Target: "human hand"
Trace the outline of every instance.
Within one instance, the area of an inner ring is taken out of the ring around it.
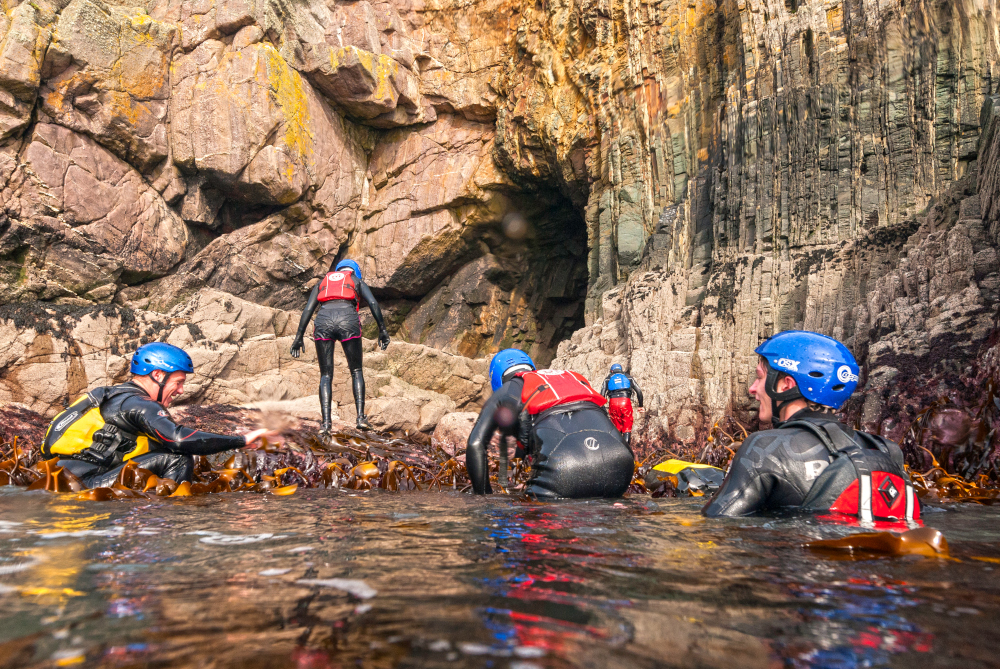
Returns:
[[[291,354],[293,358],[298,358],[304,349],[304,344],[302,338],[296,337],[293,341],[291,349]]]
[[[384,351],[389,346],[390,340],[388,333],[384,330],[381,330],[379,336],[378,341],[380,348]]]
[[[260,428],[247,433],[244,437],[247,448],[254,449],[260,448],[264,445],[264,441],[280,441],[281,435],[279,431],[266,428]]]

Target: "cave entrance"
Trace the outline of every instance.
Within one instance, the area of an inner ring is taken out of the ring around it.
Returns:
[[[539,366],[547,366],[555,356],[558,344],[584,325],[584,306],[588,283],[586,223],[580,211],[556,189],[538,189],[503,195],[490,204],[489,215],[477,214],[483,220],[467,223],[469,253],[448,276],[419,301],[398,300],[391,307],[393,328],[401,338],[469,357],[482,357],[511,346],[527,351]]]

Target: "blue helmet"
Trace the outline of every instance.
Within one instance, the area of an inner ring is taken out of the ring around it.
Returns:
[[[335,271],[338,271],[347,268],[351,269],[353,273],[358,279],[362,279],[362,275],[360,267],[354,260],[345,259],[338,262],[335,267]]]
[[[611,366],[610,371],[612,373],[622,373],[623,369],[621,365],[616,363]]]
[[[145,376],[156,370],[161,370],[169,374],[178,371],[189,373],[194,371],[191,357],[183,350],[173,345],[162,342],[155,342],[141,346],[133,355],[130,366],[131,373],[138,376]]]
[[[852,353],[840,342],[830,337],[813,332],[792,330],[774,334],[754,351],[765,359],[770,369],[765,389],[773,399],[787,401],[795,397],[775,397],[778,373],[788,374],[796,381],[798,393],[808,401],[838,409],[856,389],[859,378],[859,367]]]
[[[536,369],[534,362],[527,354],[520,350],[511,348],[500,351],[493,358],[489,367],[489,372],[491,387],[495,393],[504,383],[504,376],[511,372],[522,371],[531,371]]]

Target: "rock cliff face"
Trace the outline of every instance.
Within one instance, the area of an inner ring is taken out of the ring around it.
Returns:
[[[870,392],[855,409],[867,424],[882,423],[895,411],[892,388],[972,363],[993,332],[999,285],[1000,135],[993,97],[1000,93],[1000,19],[995,0],[148,0],[139,7],[100,0],[9,1],[0,20],[0,394],[53,411],[67,394],[121,374],[112,358],[146,337],[171,339],[214,352],[200,363],[196,398],[239,402],[312,394],[314,367],[284,359],[284,342],[308,291],[336,258],[353,256],[382,302],[396,338],[441,351],[454,375],[480,387],[452,392],[390,370],[393,350],[368,357],[389,422],[430,429],[441,409],[475,408],[482,382],[478,359],[504,346],[524,347],[543,363],[583,370],[598,384],[612,360],[623,362],[644,387],[650,409],[643,430],[689,440],[723,412],[743,410],[753,348],[768,334],[780,329],[813,328],[841,338],[859,355]],[[269,325],[225,333],[201,326],[205,303],[271,313]],[[244,370],[236,350],[273,347]],[[84,352],[81,323],[104,322]]]

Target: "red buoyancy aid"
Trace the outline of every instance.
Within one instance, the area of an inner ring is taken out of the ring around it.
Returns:
[[[598,406],[603,406],[607,400],[592,388],[584,376],[575,372],[564,370],[541,370],[516,374],[524,381],[521,400],[530,415],[536,415],[554,406],[588,400]],[[540,390],[543,385],[548,387]]]
[[[325,302],[335,300],[346,300],[357,301],[357,293],[353,277],[353,272],[347,271],[335,271],[327,274],[320,283],[317,300],[321,302]]]

